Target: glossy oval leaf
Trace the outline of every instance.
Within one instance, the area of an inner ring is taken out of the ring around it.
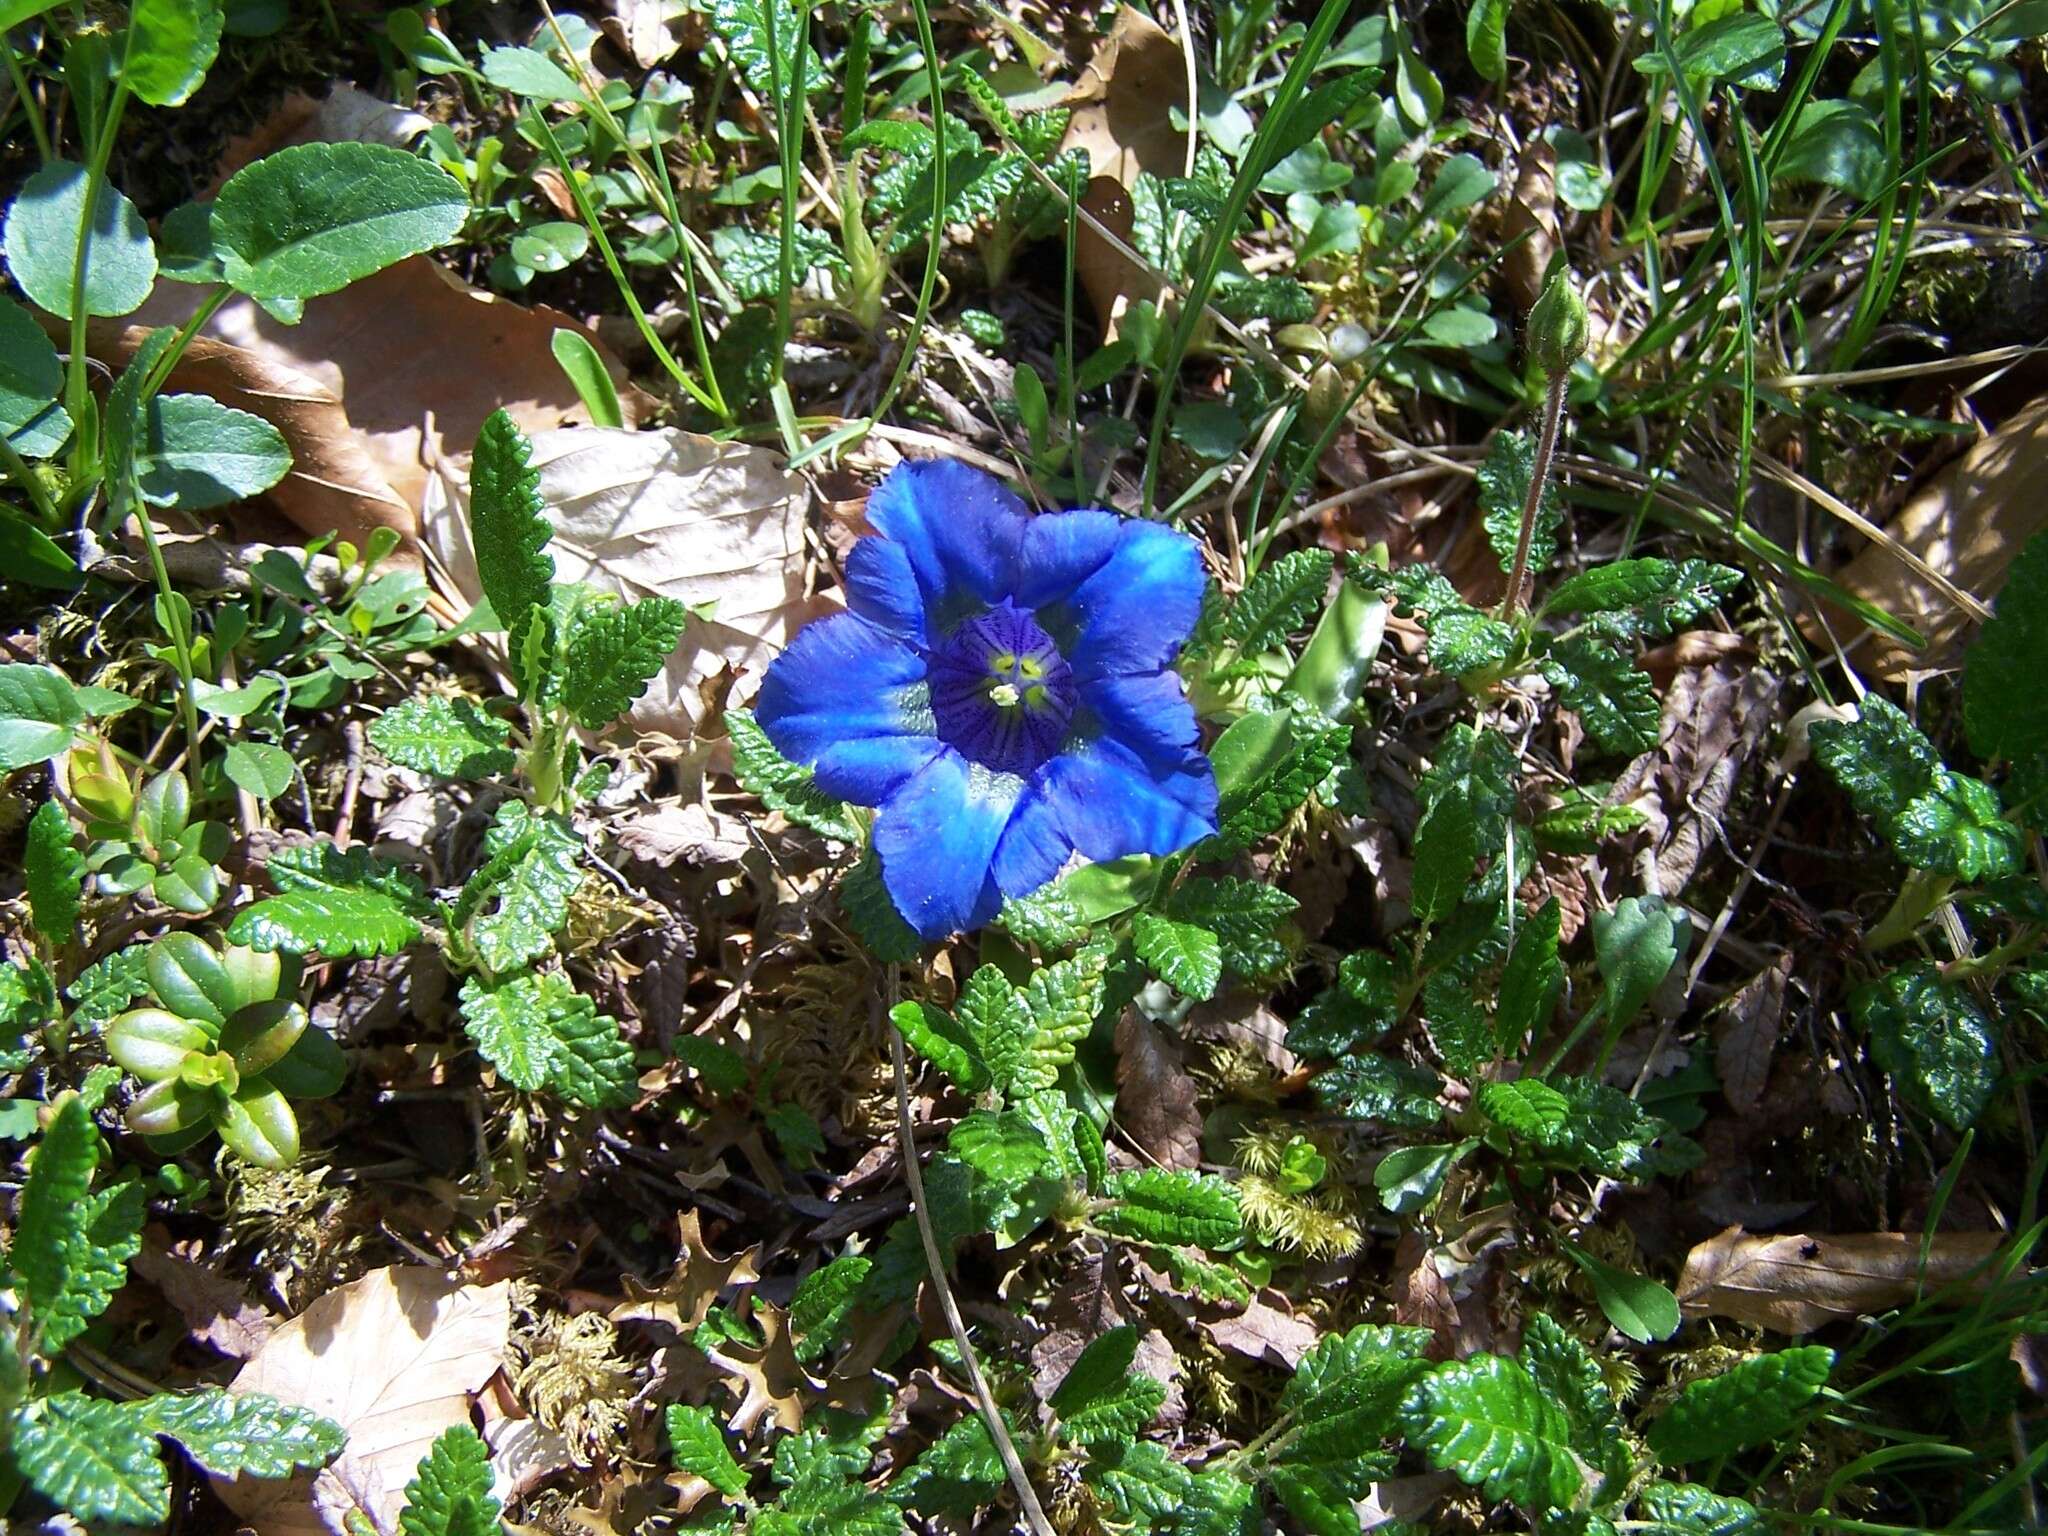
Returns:
[[[74,284],[80,233],[86,217],[89,174],[82,165],[54,160],[29,178],[9,209],[1,242],[9,270],[30,300],[63,319],[74,313]],[[131,313],[149,296],[157,271],[156,251],[140,214],[127,197],[103,185],[94,205],[79,305],[88,316],[113,317]]]
[[[215,202],[211,223],[214,248],[230,285],[257,298],[310,298],[332,292],[399,261],[439,247],[456,237],[467,217],[468,202],[460,183],[427,162],[388,146],[359,143],[321,143],[289,147],[249,165],[229,179]]]
[[[217,54],[225,20],[222,0],[133,0],[123,78],[129,89],[142,100],[156,106],[182,105],[202,83]]]

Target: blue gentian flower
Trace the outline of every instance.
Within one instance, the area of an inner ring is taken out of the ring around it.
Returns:
[[[1027,895],[1049,882],[1076,849],[1090,861],[1180,851],[1216,831],[1217,785],[1172,660],[1198,619],[1205,583],[1198,547],[1186,534],[1098,509],[1033,514],[998,480],[953,461],[903,463],[873,493],[866,515],[880,536],[861,539],[847,561],[848,612],[808,625],[768,669],[757,705],[757,720],[783,755],[813,768],[823,792],[880,810],[872,832],[890,897],[919,935],[932,940],[988,923],[1006,898]]]

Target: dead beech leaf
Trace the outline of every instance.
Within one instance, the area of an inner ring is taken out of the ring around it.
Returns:
[[[325,297],[308,302],[300,325],[281,326],[248,299],[233,299],[208,321],[200,336],[238,349],[228,364],[258,380],[246,399],[219,397],[277,421],[299,459],[306,454],[308,435],[266,408],[271,395],[288,402],[313,385],[316,396],[342,410],[384,485],[406,509],[419,510],[434,464],[446,454],[467,454],[485,417],[501,407],[529,434],[590,419],[551,352],[552,333],[565,327],[597,339],[568,315],[545,306],[527,307],[464,283],[427,256],[406,260]],[[190,317],[206,290],[163,282],[132,322],[175,325]],[[609,363],[628,424],[637,422],[645,398],[628,386],[623,368]],[[299,527],[316,534],[330,527],[303,520],[281,487],[269,494]],[[267,392],[262,383],[273,374],[290,380]],[[298,464],[286,487],[303,477]]]
[[[723,668],[759,669],[788,642],[797,627],[817,611],[804,592],[804,534],[808,487],[767,450],[669,428],[649,432],[583,427],[534,434],[532,461],[556,532],[548,547],[560,581],[585,583],[632,600],[657,595],[675,598],[694,611],[677,650],[629,715],[634,729],[687,738],[705,711],[699,687]],[[445,485],[428,509],[423,536],[471,602],[480,595],[466,509],[466,490]]]
[[[271,1311],[250,1301],[242,1288],[206,1261],[172,1246],[167,1231],[154,1225],[146,1231],[144,1244],[131,1263],[135,1272],[156,1286],[181,1316],[195,1339],[229,1358],[243,1361],[256,1353],[278,1326],[279,1320]]]
[[[1194,1081],[1187,1072],[1179,1044],[1134,1008],[1125,1008],[1114,1033],[1118,1053],[1116,1118],[1145,1152],[1167,1168],[1192,1169],[1200,1165],[1202,1120]]]
[[[1736,1225],[1691,1249],[1676,1288],[1682,1311],[1689,1317],[1722,1316],[1752,1326],[1795,1335],[1811,1332],[1829,1323],[1886,1311],[1964,1279],[1996,1251],[2005,1238],[1999,1233],[1936,1233],[1921,1269],[1922,1236],[1906,1233],[1751,1235]]]
[[[1203,1322],[1204,1329],[1217,1345],[1252,1360],[1291,1370],[1314,1347],[1321,1336],[1315,1325],[1268,1301],[1256,1295],[1241,1314]]]
[[[691,7],[682,0],[608,0],[609,14],[601,18],[600,25],[606,36],[627,53],[641,69],[652,68],[673,55],[681,45],[679,33],[691,13]]]
[[[1182,49],[1173,36],[1129,5],[1121,6],[1111,27],[1066,99],[1073,112],[1060,149],[1083,148],[1089,157],[1091,177],[1082,206],[1128,245],[1132,235],[1133,207],[1128,195],[1143,171],[1162,178],[1187,175],[1194,125],[1176,129],[1171,118],[1175,108],[1187,109],[1187,73]],[[1158,284],[1085,222],[1076,233],[1076,267],[1108,339],[1113,339],[1117,320],[1129,303],[1157,295]]]
[[[649,1288],[631,1276],[623,1277],[627,1299],[608,1314],[612,1322],[647,1321],[662,1323],[685,1335],[703,1323],[720,1294],[732,1286],[758,1281],[759,1246],[725,1259],[712,1254],[703,1236],[699,1211],[692,1207],[679,1220],[680,1252],[670,1278],[659,1287]]]
[[[1716,1068],[1725,1098],[1740,1114],[1753,1114],[1760,1104],[1769,1076],[1772,1058],[1781,1035],[1787,986],[1793,969],[1793,958],[1789,951],[1731,995],[1716,1019],[1714,1030]]]
[[[228,178],[249,164],[285,147],[316,142],[365,142],[403,148],[430,129],[432,121],[419,112],[401,108],[344,83],[336,83],[323,99],[296,90],[280,101],[265,120],[250,131],[229,140],[202,195],[213,198]]]
[[[694,801],[663,803],[645,812],[635,812],[613,823],[611,830],[622,850],[635,859],[667,868],[680,862],[693,867],[734,865],[755,848],[744,821]]]
[[[289,1481],[215,1480],[216,1490],[241,1519],[268,1536],[341,1535],[346,1515],[360,1508],[386,1536],[396,1530],[404,1489],[435,1438],[451,1425],[470,1422],[471,1400],[504,1365],[510,1321],[510,1282],[479,1288],[435,1269],[390,1266],[322,1296],[298,1316],[282,1324],[234,1379],[231,1391],[265,1394],[312,1410],[339,1423],[350,1437],[341,1458],[315,1475]]]
[[[2008,566],[2030,537],[2048,526],[2048,504],[2037,491],[2048,471],[2048,397],[2033,401],[1939,472],[1885,526],[1890,537],[1965,592],[1988,605],[2003,584]],[[1928,641],[1927,649],[1918,653],[1873,630],[1869,670],[1889,681],[1902,681],[1909,671],[1941,666],[1971,621],[1970,616],[1914,572],[1883,544],[1873,544],[1855,557],[1836,577],[1842,586],[1916,628]],[[1837,628],[1845,642],[1854,632]]]

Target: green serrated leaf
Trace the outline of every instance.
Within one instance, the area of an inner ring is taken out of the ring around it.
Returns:
[[[495,1536],[499,1529],[500,1503],[492,1494],[493,1477],[488,1446],[468,1423],[458,1423],[445,1430],[435,1441],[406,1488],[398,1526],[403,1536]]]
[[[1860,701],[1856,717],[1850,721],[1816,720],[1809,733],[1814,756],[1849,793],[1858,811],[1884,828],[1915,798],[1929,791],[1941,762],[1931,743],[1899,708],[1877,694],[1868,694]]]
[[[534,625],[546,623],[555,562],[544,550],[553,533],[538,491],[538,472],[530,466],[531,446],[507,412],[500,408],[487,417],[477,437],[472,460],[469,516],[480,584],[507,633],[508,651],[527,697],[537,694],[545,675],[530,663]]]
[[[1757,1508],[1741,1498],[1716,1494],[1700,1485],[1659,1481],[1649,1484],[1640,1495],[1640,1508],[1645,1536],[1760,1536],[1769,1529]]]
[[[986,1180],[1000,1186],[1016,1187],[1037,1176],[1047,1163],[1048,1149],[1037,1128],[1018,1113],[977,1110],[960,1119],[948,1138],[948,1152]]]
[[[465,926],[483,964],[495,974],[512,972],[548,952],[552,938],[567,922],[569,901],[582,884],[581,839],[567,823],[557,816],[530,812],[523,802],[513,801],[502,807],[486,838],[487,862],[467,883],[455,909],[458,925]]]
[[[464,981],[459,1002],[466,1032],[507,1081],[528,1092],[544,1088],[589,1107],[612,1107],[630,1103],[635,1095],[636,1074],[632,1049],[620,1036],[617,1021],[596,1011],[596,1005],[559,972],[521,974],[490,987],[474,976]]]
[[[66,991],[74,1006],[74,1017],[81,1022],[95,1025],[104,1023],[150,989],[147,973],[149,950],[148,944],[134,944],[106,956],[79,974]]]
[[[1592,921],[1596,953],[1603,982],[1601,1005],[1608,1031],[1619,1031],[1647,1005],[1686,951],[1692,934],[1688,917],[1656,896],[1626,897],[1607,912],[1595,914]]]
[[[1043,950],[1067,950],[1087,938],[1088,924],[1077,903],[1054,883],[1027,897],[1006,899],[998,921],[1019,942],[1036,946]]]
[[[1164,909],[1167,917],[1204,928],[1216,936],[1224,966],[1247,979],[1259,980],[1284,970],[1293,954],[1277,932],[1299,905],[1295,898],[1275,886],[1233,877],[1212,878],[1195,878],[1184,881],[1169,895]]]
[[[75,1390],[54,1394],[14,1421],[12,1460],[23,1476],[45,1497],[80,1520],[130,1525],[160,1525],[169,1518],[169,1479],[161,1461],[157,1439],[133,1405],[97,1400]]]
[[[1869,1039],[1872,1058],[1897,1079],[1907,1098],[1959,1131],[1973,1125],[1989,1101],[1999,1073],[1996,1039],[1990,1020],[1961,987],[1944,979],[1936,968],[1923,962],[1885,974],[1851,993],[1851,1011]]]
[[[1542,667],[1545,678],[1557,692],[1560,702],[1579,716],[1590,737],[1602,750],[1634,756],[1652,749],[1658,742],[1661,708],[1652,679],[1610,639],[1587,628],[1560,638],[1543,657]]]
[[[1216,934],[1191,923],[1180,922],[1151,911],[1139,911],[1133,918],[1133,943],[1138,955],[1153,973],[1185,995],[1203,1001],[1213,996],[1220,980],[1223,964],[1221,944]]]
[[[1341,960],[1336,985],[1318,994],[1287,1029],[1287,1048],[1300,1055],[1342,1058],[1376,1042],[1397,1021],[1399,977],[1391,957],[1377,951],[1357,951]]]
[[[1508,820],[1514,805],[1515,751],[1508,739],[1494,731],[1478,731],[1461,724],[1448,733],[1439,747],[1436,761],[1419,782],[1418,795],[1422,808],[1415,835],[1412,904],[1418,918],[1432,923],[1448,916],[1461,904],[1479,858],[1496,856],[1503,848]]]
[[[1354,562],[1350,572],[1352,578],[1392,603],[1399,611],[1415,613],[1426,632],[1429,661],[1440,670],[1455,677],[1501,664],[1515,651],[1516,631],[1468,604],[1439,570],[1414,564],[1389,573],[1362,562]]]
[[[790,1302],[789,1327],[796,1340],[797,1358],[807,1362],[820,1357],[828,1347],[842,1339],[848,1318],[860,1302],[862,1290],[874,1263],[868,1256],[847,1254],[816,1269],[799,1284]]]
[[[800,73],[798,52],[803,29],[798,10],[791,0],[716,0],[712,10],[713,26],[733,57],[749,87],[779,105],[795,89],[807,93],[816,86],[821,74],[815,48],[804,42]]]
[[[1536,1146],[1548,1149],[1569,1146],[1571,1137],[1570,1100],[1542,1079],[1527,1078],[1504,1082],[1490,1082],[1479,1085],[1475,1098],[1482,1112],[1497,1125]]]
[[[1746,1359],[1717,1376],[1692,1380],[1649,1429],[1650,1448],[1667,1464],[1711,1461],[1747,1448],[1779,1439],[1794,1427],[1799,1411],[1824,1387],[1835,1360],[1834,1350],[1821,1346],[1802,1346]]]
[[[1964,658],[1963,716],[1972,751],[1985,760],[2002,759],[2019,761],[2048,751],[2048,691],[2040,687],[2041,658],[2048,655],[2048,533],[2035,533],[2012,563],[1991,617]]]
[[[215,1476],[231,1478],[246,1474],[261,1478],[284,1478],[301,1469],[321,1466],[340,1454],[348,1438],[341,1426],[303,1407],[258,1393],[238,1394],[219,1388],[206,1388],[191,1393],[158,1395],[133,1405],[147,1430],[176,1440],[197,1464]]]
[[[1602,1469],[1611,1482],[1624,1480],[1632,1456],[1623,1434],[1619,1410],[1598,1362],[1588,1348],[1545,1313],[1534,1313],[1525,1325],[1520,1358],[1541,1390],[1562,1407],[1571,1426],[1573,1445],[1588,1464]]]
[[[1477,470],[1478,504],[1483,515],[1485,532],[1503,572],[1510,572],[1519,537],[1521,517],[1533,474],[1536,443],[1527,433],[1499,432],[1490,440],[1487,455]],[[1563,503],[1555,481],[1547,481],[1540,502],[1528,552],[1528,570],[1533,575],[1547,567],[1556,554],[1558,534],[1563,522]],[[1504,22],[1507,6],[1501,5],[1498,12]],[[1475,5],[1472,15],[1478,15],[1485,6]]]
[[[1430,975],[1423,991],[1423,1014],[1431,1039],[1447,1072],[1457,1078],[1468,1078],[1495,1057],[1492,1025],[1469,983],[1454,971],[1440,970]]]
[[[24,1301],[23,1310],[31,1326],[41,1332],[63,1328],[76,1318],[81,1266],[90,1261],[85,1249],[87,1203],[99,1151],[99,1134],[83,1102],[75,1094],[61,1098],[37,1149],[21,1194],[8,1263]]]
[[[1235,1189],[1227,1181],[1208,1175],[1158,1168],[1112,1173],[1104,1184],[1104,1197],[1116,1203],[1098,1212],[1093,1219],[1101,1229],[1143,1242],[1217,1249],[1242,1236],[1242,1220]]]
[[[472,699],[434,695],[407,699],[373,720],[367,730],[368,739],[384,756],[404,767],[440,776],[476,780],[512,771],[516,760],[508,748],[509,730],[507,723],[482,711]]]
[[[46,943],[57,948],[69,943],[75,934],[86,867],[84,856],[76,849],[71,819],[62,806],[53,800],[45,802],[29,820],[23,857],[22,874],[34,928]]]
[[[880,856],[870,843],[854,866],[840,881],[835,892],[842,912],[873,958],[886,963],[910,964],[918,960],[923,950],[922,941],[897,909],[884,883]]]
[[[1579,1465],[1570,1448],[1570,1426],[1564,1414],[1520,1363],[1491,1354],[1436,1367],[1411,1390],[1400,1411],[1409,1441],[1426,1452],[1432,1464],[1484,1489],[1490,1499],[1506,1499],[1536,1510],[1570,1507],[1583,1482]]]
[[[844,803],[822,793],[815,786],[812,770],[785,759],[774,747],[749,710],[729,709],[725,715],[737,779],[771,810],[779,811],[791,820],[842,843],[860,843],[863,831]]]
[[[393,899],[378,891],[341,889],[325,891],[292,891],[257,902],[236,915],[228,929],[229,940],[264,952],[281,950],[294,954],[316,953],[331,958],[398,954],[421,938],[421,926]]]
[[[1330,722],[1305,706],[1264,715],[1248,715],[1231,726],[1217,742],[1213,755],[1220,793],[1218,850],[1245,849],[1280,828],[1323,782],[1349,749],[1350,727]]]
[[[1024,1005],[1030,1021],[1030,1033],[1022,1050],[1014,1058],[990,1056],[990,1068],[997,1087],[1010,1096],[1035,1093],[1054,1087],[1060,1070],[1073,1060],[1077,1043],[1088,1035],[1103,1004],[1108,967],[1107,952],[1098,949],[1082,951],[1069,959],[1036,971],[1023,989]]]
[[[1006,1472],[984,1419],[971,1411],[955,1421],[891,1485],[888,1496],[900,1506],[927,1516],[968,1516],[991,1501],[1006,1484]]]
[[[671,1457],[678,1470],[702,1478],[723,1495],[736,1500],[744,1495],[748,1484],[747,1474],[733,1458],[720,1423],[704,1408],[677,1404],[667,1406],[664,1419]]]
[[[562,683],[562,700],[579,724],[590,730],[600,730],[628,711],[673,653],[689,616],[683,604],[668,597],[651,597],[628,605],[594,604],[580,609],[569,642]]]
[[[1324,549],[1296,550],[1263,567],[1231,603],[1221,622],[1221,636],[1242,656],[1273,648],[1306,624],[1320,606],[1334,568],[1334,556]]]
[[[1385,1055],[1363,1054],[1344,1060],[1333,1069],[1319,1074],[1313,1082],[1318,1100],[1333,1111],[1352,1119],[1376,1121],[1395,1127],[1426,1129],[1439,1123],[1443,1112],[1437,1097],[1443,1086],[1436,1074]]]
[[[964,1091],[976,1093],[990,1084],[989,1069],[973,1036],[945,1011],[917,1001],[905,1001],[892,1008],[890,1018],[917,1054],[941,1069]],[[1021,1000],[1016,1007],[1022,1013]]]
[[[1700,617],[1731,594],[1740,583],[1742,573],[1732,568],[1693,558],[1675,562],[1653,558],[1617,560],[1588,569],[1560,584],[1542,606],[1542,613],[1597,613],[1623,615],[1623,632],[1633,635],[1664,636]]]
[[[1099,1335],[1081,1352],[1047,1403],[1060,1421],[1064,1437],[1074,1444],[1090,1446],[1107,1442],[1132,1443],[1163,1404],[1167,1390],[1158,1380],[1133,1370],[1139,1330],[1127,1323]]]
[[[1909,801],[1890,822],[1887,831],[1895,851],[1908,865],[1974,883],[1996,880],[2017,872],[2024,864],[2026,843],[2019,829],[2004,819],[1998,794],[1981,780],[1937,767],[1928,790]]]
[[[1276,1408],[1276,1415],[1292,1415],[1296,1429],[1284,1443],[1284,1460],[1301,1464],[1338,1463],[1371,1456],[1381,1441],[1396,1432],[1398,1409],[1412,1387],[1430,1369],[1425,1353],[1433,1338],[1426,1328],[1360,1324],[1343,1333],[1328,1333],[1301,1359]]]
[[[1563,989],[1564,973],[1559,953],[1562,914],[1558,898],[1552,897],[1522,926],[1500,980],[1495,1028],[1496,1047],[1511,1057],[1518,1057],[1526,1046],[1541,1038],[1554,1015]]]

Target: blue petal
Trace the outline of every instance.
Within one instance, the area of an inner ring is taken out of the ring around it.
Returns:
[[[975,610],[996,603],[1011,587],[1027,515],[1023,503],[997,479],[952,460],[903,462],[884,479],[868,501],[866,516],[877,530],[904,548],[922,596],[928,639]]]
[[[1072,613],[1078,636],[1066,657],[1081,680],[1155,671],[1171,660],[1199,618],[1206,581],[1199,550],[1192,538],[1159,524],[1133,520],[1121,524],[1116,547],[1108,560],[1061,605]]]
[[[1058,817],[1041,792],[1035,787],[1026,790],[1015,809],[996,850],[993,871],[1001,892],[1008,897],[1028,896],[1042,887],[1056,875],[1073,851],[1073,846],[1059,825]]]
[[[914,650],[861,617],[842,613],[806,626],[768,668],[756,706],[756,718],[777,749],[792,760],[817,767],[824,791],[865,805],[876,805],[938,751],[926,703],[925,662]]]
[[[861,538],[846,560],[846,583],[849,610],[891,634],[921,648],[925,641],[923,598],[905,547],[883,537]]]
[[[1105,736],[1052,759],[1039,774],[1038,783],[1066,833],[1085,856],[1099,863],[1137,853],[1168,854],[1187,848],[1216,830],[1217,789],[1209,760],[1192,751],[1168,772],[1155,774],[1129,748]]]
[[[882,861],[884,883],[899,911],[923,939],[935,940],[989,923],[1000,909],[1002,893],[991,869],[998,847],[1025,785],[1016,776],[999,776],[968,764],[956,751],[945,749],[902,785],[883,807],[874,826],[874,845]]]
[[[1127,746],[1152,772],[1166,774],[1178,767],[1200,741],[1194,709],[1187,700],[1181,678],[1169,669],[1156,672],[1096,679],[1080,686],[1082,706],[1094,715],[1102,731]]]
[[[1069,599],[1079,585],[1108,562],[1117,545],[1123,521],[1113,513],[1096,509],[1041,513],[1025,524],[1020,554],[1018,580],[1012,596],[1021,607],[1033,608]]]

